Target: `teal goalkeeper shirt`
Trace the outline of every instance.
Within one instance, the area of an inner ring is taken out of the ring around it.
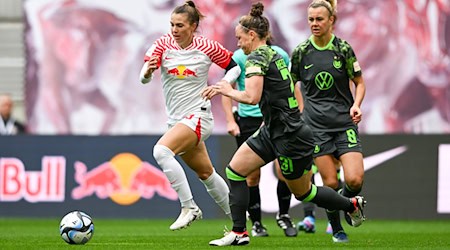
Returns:
[[[237,81],[237,89],[242,92],[245,88],[245,63],[247,59],[247,55],[245,55],[242,49],[237,49],[234,53],[232,57],[235,62],[239,65],[241,69],[241,73]],[[262,117],[262,114],[258,105],[251,105],[240,103],[238,105],[238,112],[239,116],[244,117]],[[278,46],[273,45],[270,47],[282,56],[286,64],[289,65],[290,59],[288,53]]]

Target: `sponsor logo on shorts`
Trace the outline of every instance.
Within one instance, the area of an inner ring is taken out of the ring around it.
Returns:
[[[314,149],[314,153],[316,153],[320,152],[320,148],[319,145],[316,145]]]

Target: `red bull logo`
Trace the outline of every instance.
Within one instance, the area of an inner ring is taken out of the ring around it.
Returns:
[[[184,65],[180,65],[175,68],[169,69],[167,70],[167,74],[175,76],[178,78],[182,79],[188,77],[197,77],[197,76],[196,72],[190,69],[185,67]]]
[[[94,194],[99,198],[103,199],[108,198],[121,205],[130,205],[136,202],[142,197],[146,199],[150,199],[156,194],[171,200],[175,200],[178,198],[177,194],[172,188],[169,182],[164,174],[161,170],[147,162],[143,162],[136,155],[129,153],[122,153],[115,156],[109,161],[101,164],[90,171],[87,171],[87,166],[81,162],[75,162],[75,181],[80,185],[72,190],[72,198],[77,200]]]
[[[56,156],[46,156],[42,158],[42,171],[26,171],[23,162],[17,158],[0,158],[0,201],[5,202],[13,202],[21,200],[22,198],[29,202],[35,203],[38,202],[57,202],[64,201],[65,195],[65,180],[66,160],[64,157]]]

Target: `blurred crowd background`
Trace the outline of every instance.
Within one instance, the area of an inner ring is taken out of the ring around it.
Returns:
[[[141,85],[139,81],[139,71],[142,65],[144,53],[154,40],[163,34],[170,32],[170,14],[174,7],[184,2],[173,0],[23,0],[0,0],[0,93],[11,93],[15,106],[14,115],[27,125],[29,133],[41,135],[61,135],[65,134],[90,135],[161,134],[166,130],[166,117],[159,75],[149,84]],[[335,34],[349,42],[355,51],[363,70],[367,88],[367,93],[362,108],[365,115],[359,129],[366,134],[450,134],[450,0],[386,0],[382,1],[362,0],[338,0],[338,17]],[[266,7],[265,14],[270,20],[275,43],[290,52],[310,35],[306,13],[310,0],[262,0]],[[239,16],[247,13],[253,0],[193,0],[206,17],[200,24],[199,34],[219,41],[227,48],[234,51],[237,47],[234,32],[234,24]],[[216,134],[226,134],[226,125],[218,97],[213,103]],[[215,82],[223,75],[223,70],[213,66],[210,73],[210,84]]]

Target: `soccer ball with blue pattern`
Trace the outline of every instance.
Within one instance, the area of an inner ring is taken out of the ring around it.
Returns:
[[[62,219],[60,223],[60,235],[64,241],[70,244],[84,244],[88,242],[92,238],[94,231],[94,225],[91,217],[85,213],[80,211],[74,211],[65,215]]]

